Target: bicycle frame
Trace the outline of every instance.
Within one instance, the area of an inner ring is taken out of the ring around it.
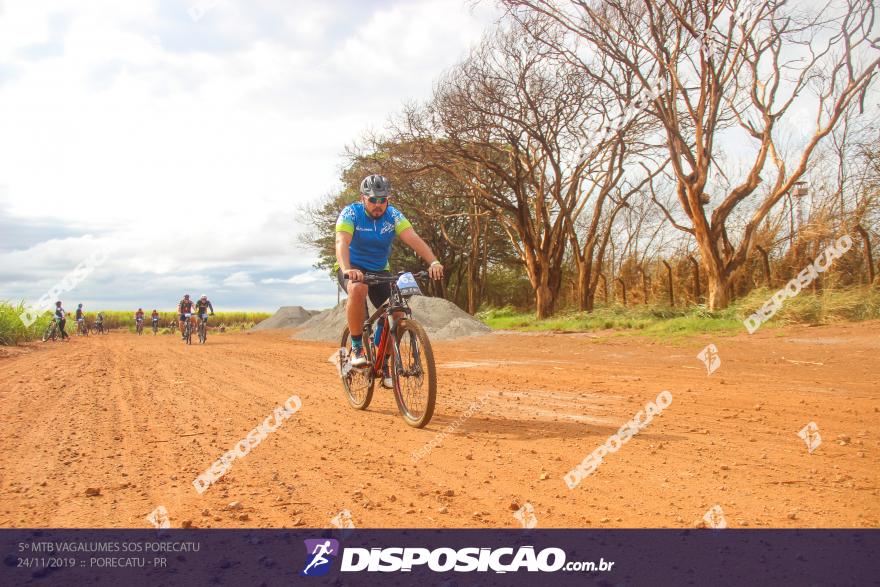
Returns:
[[[376,348],[376,356],[370,358],[374,361],[370,368],[374,377],[378,377],[382,375],[383,360],[387,351],[387,346],[392,339],[388,337],[388,332],[392,330],[396,330],[396,323],[393,316],[393,311],[400,311],[396,309],[391,310],[386,302],[371,316],[365,321],[363,333],[372,338],[372,325],[375,321],[384,316],[385,322],[378,346]],[[399,365],[400,361],[399,350],[397,344],[392,344],[392,348],[395,354],[395,365]],[[404,310],[407,314],[407,317],[411,316],[411,311],[408,307]],[[392,335],[395,341],[396,341],[396,335]]]
[[[372,340],[372,325],[379,319],[384,316],[385,322],[379,343],[376,348],[376,357],[370,357],[372,362],[370,371],[374,377],[382,376],[383,360],[387,352],[387,346],[390,340],[396,369],[400,370],[402,362],[396,332],[397,322],[394,317],[394,313],[401,312],[405,314],[404,319],[411,318],[412,312],[405,298],[401,293],[395,280],[390,282],[391,292],[389,299],[380,306],[371,316],[366,311],[367,317],[364,322],[363,334],[368,340]],[[365,310],[369,309],[365,300]]]

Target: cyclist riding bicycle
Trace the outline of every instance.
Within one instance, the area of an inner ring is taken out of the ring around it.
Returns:
[[[156,309],[154,309],[151,314],[151,322],[156,323],[159,321],[159,314]]]
[[[136,326],[136,328],[139,328],[144,319],[144,311],[140,307],[135,314]]]
[[[69,339],[69,335],[65,332],[66,318],[66,311],[63,309],[61,301],[57,301],[55,305],[56,305],[54,321],[55,319],[57,321],[62,341]]]
[[[196,312],[200,320],[201,319],[206,316],[209,308],[212,316],[215,313],[211,302],[207,298],[206,294],[202,294],[197,302],[195,302]]]
[[[99,312],[96,317],[96,321],[95,322],[97,329],[99,332],[103,332],[103,328],[104,316],[103,312]]]
[[[397,236],[429,265],[429,274],[432,279],[442,279],[443,267],[424,240],[416,233],[411,224],[399,210],[389,204],[391,187],[389,181],[382,175],[369,175],[360,185],[361,201],[350,204],[344,208],[337,219],[335,241],[337,278],[340,286],[348,294],[347,307],[347,317],[352,347],[351,366],[362,367],[368,363],[363,348],[362,331],[365,318],[365,302],[367,295],[375,308],[381,306],[390,296],[390,284],[367,285],[361,282],[365,275],[390,275],[389,258],[393,241]],[[386,359],[383,368],[383,387],[394,388]],[[379,341],[383,324],[376,327],[375,340]],[[399,312],[394,315],[397,320],[403,317],[403,313]]]
[[[84,330],[84,317],[85,319],[83,308],[82,310],[83,304],[79,303],[77,308],[75,316],[76,316],[77,328],[77,334],[81,334]]]
[[[182,340],[185,340],[184,330],[185,326],[185,321],[189,318],[191,319],[193,308],[193,303],[190,298],[189,294],[185,294],[183,299],[178,303],[179,325],[182,336]],[[188,313],[191,316],[187,316]]]

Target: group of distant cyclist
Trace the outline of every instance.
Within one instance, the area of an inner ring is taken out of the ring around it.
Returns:
[[[178,320],[171,322],[171,331],[174,332],[175,327],[179,327],[182,340],[187,341],[187,334],[194,330],[196,318],[199,322],[200,338],[203,343],[205,336],[201,332],[206,331],[208,315],[214,316],[214,309],[212,304],[204,294],[195,302],[190,299],[190,295],[186,293],[177,306]],[[66,331],[67,317],[67,311],[63,308],[62,301],[57,301],[52,323],[43,338],[44,342],[59,335],[62,341],[68,341],[70,337]],[[89,328],[86,322],[86,315],[81,302],[76,310],[77,335],[86,336],[89,332]],[[145,311],[139,307],[134,316],[137,335],[142,334],[145,320]],[[98,311],[93,328],[94,333],[106,333],[104,313]],[[151,324],[154,335],[158,332],[160,317],[158,310],[153,309],[151,315]]]

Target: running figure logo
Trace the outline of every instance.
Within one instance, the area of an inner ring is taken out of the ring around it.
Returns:
[[[337,540],[333,539],[304,539],[306,549],[308,556],[306,565],[300,575],[313,577],[326,575],[330,569],[332,560],[339,554],[339,544]]]
[[[696,357],[705,364],[707,368],[708,375],[710,375],[716,371],[721,365],[721,359],[715,344],[710,344],[702,350]]]
[[[717,529],[727,528],[727,523],[722,509],[720,505],[714,505],[711,509],[704,514],[703,519],[707,527]]]
[[[804,440],[808,448],[808,451],[811,455],[817,447],[821,444],[821,436],[819,432],[819,429],[815,422],[811,421],[802,429],[798,432],[798,436]]]

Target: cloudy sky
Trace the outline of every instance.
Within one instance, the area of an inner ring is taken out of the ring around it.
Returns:
[[[306,228],[296,210],[336,188],[344,149],[368,129],[377,128],[406,101],[428,97],[435,77],[462,57],[498,15],[489,3],[442,0],[359,1],[221,0],[56,1],[0,0],[0,299],[35,301],[95,251],[108,251],[107,260],[61,298],[69,310],[81,301],[89,309],[172,308],[183,293],[208,294],[219,310],[273,310],[283,304],[319,309],[336,302],[336,287],[325,275],[313,270],[314,252],[296,246],[297,234]]]

